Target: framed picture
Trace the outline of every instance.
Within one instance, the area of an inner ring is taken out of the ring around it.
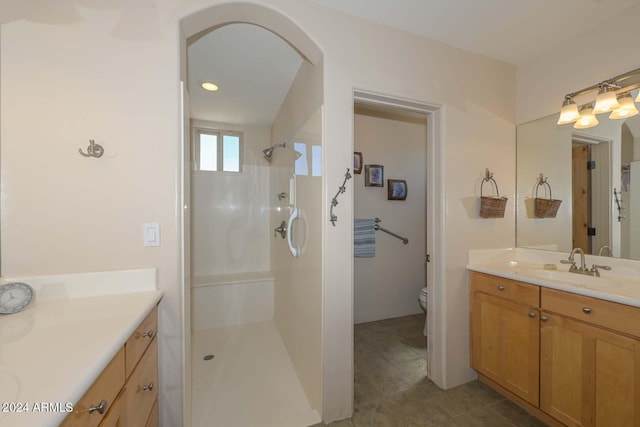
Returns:
[[[406,200],[407,196],[407,184],[405,180],[398,180],[391,179],[387,180],[388,186],[388,200]]]
[[[355,174],[361,174],[362,170],[362,162],[363,158],[361,152],[354,152],[354,164],[353,169]]]
[[[383,165],[376,165],[370,164],[372,165],[365,165],[365,186],[384,187],[383,172]]]

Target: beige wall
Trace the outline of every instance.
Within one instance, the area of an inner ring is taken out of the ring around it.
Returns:
[[[79,19],[66,24],[40,24],[25,18],[1,26],[2,198],[2,269],[5,274],[22,275],[149,267],[158,266],[158,286],[166,292],[160,315],[161,418],[164,426],[181,425],[181,375],[182,353],[179,221],[180,128],[179,123],[180,18],[223,1],[215,0],[166,0],[128,24],[121,20],[121,2],[106,3],[103,9],[77,6]],[[340,217],[335,227],[327,223],[328,204],[353,162],[353,89],[369,90],[442,107],[442,174],[443,202],[445,244],[442,253],[432,254],[443,266],[445,277],[439,302],[445,323],[439,326],[445,342],[437,350],[445,361],[438,382],[449,387],[474,377],[468,361],[468,310],[466,265],[467,249],[514,246],[513,203],[502,220],[481,220],[467,213],[463,200],[478,196],[476,183],[488,166],[501,181],[501,191],[514,200],[515,67],[386,27],[372,24],[299,0],[259,0],[255,2],[292,19],[316,43],[324,55],[323,185],[322,322],[323,412],[327,421],[349,415],[352,407],[352,295],[353,263],[352,252],[353,182],[348,183],[347,192],[335,212]],[[161,222],[162,247],[143,248],[141,224],[148,221]],[[80,158],[76,149],[85,147],[89,138],[104,145],[107,154],[101,160]],[[53,4],[40,6],[52,20],[64,12]]]
[[[79,21],[72,24],[45,24],[22,20],[2,25],[2,68],[0,84],[2,88],[2,127],[0,135],[2,154],[2,275],[38,275],[158,267],[158,287],[165,292],[159,311],[160,375],[162,379],[162,417],[170,422],[181,418],[181,371],[173,367],[181,365],[181,332],[177,188],[179,149],[179,115],[176,53],[178,39],[176,30],[163,29],[154,40],[144,41],[115,37],[111,34],[118,23],[118,14],[107,10],[83,9]],[[160,222],[161,247],[143,247],[142,226],[144,222]],[[106,154],[99,159],[81,157],[78,148],[85,150],[90,138],[103,146]],[[51,3],[50,18],[54,19],[58,13]]]
[[[364,165],[362,174],[354,174],[354,200],[355,218],[381,218],[380,226],[408,238],[410,242],[405,245],[402,241],[381,231],[375,232],[376,252],[374,258],[354,258],[354,322],[359,323],[413,314],[421,312],[418,301],[419,290],[425,285],[426,201],[426,119],[421,120],[384,114],[362,112],[355,115],[354,130],[354,150],[363,153],[363,164],[378,164],[384,166],[384,187],[365,187]],[[407,181],[408,192],[406,201],[387,200],[387,179],[402,179]]]

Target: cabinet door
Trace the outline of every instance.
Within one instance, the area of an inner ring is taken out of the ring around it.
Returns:
[[[157,351],[157,339],[154,339],[149,346],[126,383],[126,415],[127,425],[134,426],[144,426],[155,403],[158,395]]]
[[[539,399],[539,349],[540,327],[538,310],[480,292],[474,292],[472,299],[471,327],[472,337],[472,367],[489,378],[523,399],[537,407]]]
[[[620,426],[640,426],[640,341],[635,339],[564,317],[542,312],[541,333],[541,409],[569,426],[595,426],[599,427]]]

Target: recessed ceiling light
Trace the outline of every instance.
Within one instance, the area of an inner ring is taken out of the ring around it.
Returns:
[[[202,88],[208,91],[215,91],[219,90],[219,88],[216,84],[209,82],[203,82],[201,85]]]

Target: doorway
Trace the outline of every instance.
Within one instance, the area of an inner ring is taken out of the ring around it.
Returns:
[[[445,263],[444,252],[443,230],[441,226],[444,222],[444,204],[437,202],[443,200],[444,194],[444,183],[440,177],[443,176],[442,168],[441,123],[442,118],[440,107],[421,102],[364,91],[356,90],[354,94],[354,103],[375,108],[422,115],[426,123],[426,203],[426,246],[425,261],[429,261],[425,268],[429,292],[427,300],[427,310],[426,321],[424,329],[427,341],[427,376],[439,386],[445,388],[445,378],[444,335],[443,331],[444,313],[444,294],[442,286],[445,279],[444,267]]]
[[[604,246],[612,247],[611,230],[611,206],[606,203],[600,203],[596,201],[611,200],[612,196],[611,174],[610,170],[611,160],[611,141],[604,138],[576,134],[572,134],[572,222],[573,226],[572,243],[572,248],[582,248],[586,254],[598,255],[599,249]]]

